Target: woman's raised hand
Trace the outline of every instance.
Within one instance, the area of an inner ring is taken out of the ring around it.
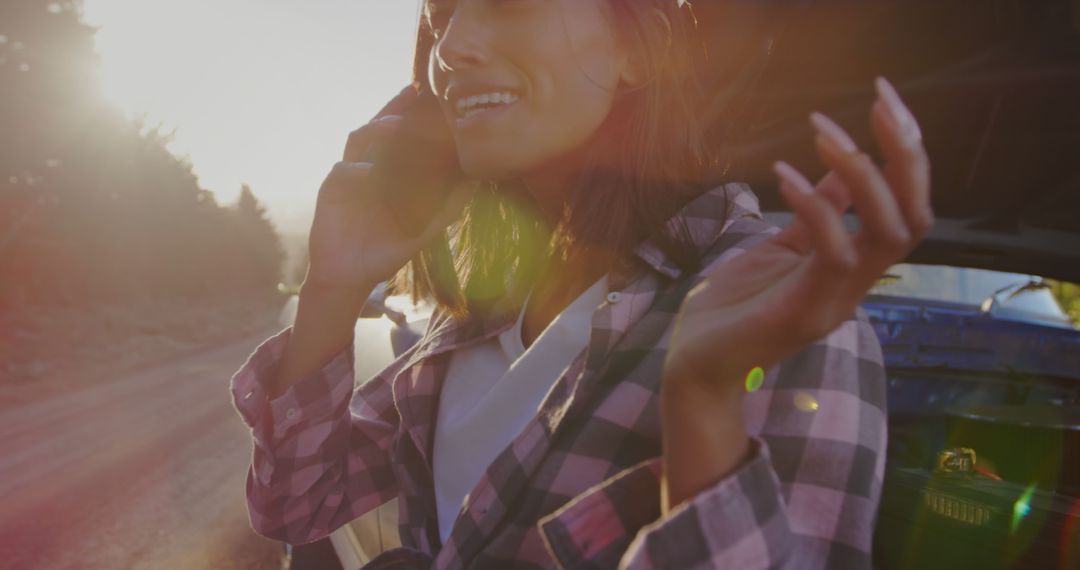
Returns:
[[[452,192],[441,212],[420,232],[402,232],[384,205],[383,188],[378,188],[371,180],[372,163],[365,161],[371,148],[383,141],[401,126],[401,115],[385,115],[350,133],[341,162],[336,163],[319,190],[314,219],[309,238],[309,266],[305,284],[336,290],[356,290],[359,295],[365,294],[376,284],[389,278],[458,216],[469,196],[463,189]],[[417,97],[415,89],[407,88],[389,107],[404,108]]]
[[[838,125],[817,112],[810,119],[817,131],[816,149],[831,172],[815,186],[788,164],[776,163],[782,195],[796,216],[794,222],[771,239],[718,266],[687,296],[679,313],[665,364],[665,388],[692,387],[687,393],[733,394],[742,386],[748,372],[758,366],[766,369],[836,328],[847,319],[887,268],[904,258],[931,227],[933,216],[930,204],[930,167],[917,122],[887,80],[877,79],[878,96],[870,115],[872,129],[886,163],[881,169]],[[845,227],[840,214],[852,203],[861,222],[860,229],[852,235]]]

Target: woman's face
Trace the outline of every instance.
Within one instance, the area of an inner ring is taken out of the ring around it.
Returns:
[[[619,82],[633,79],[628,60],[619,44],[608,0],[428,0],[436,41],[429,63],[430,81],[455,138],[462,168],[468,176],[479,179],[501,180],[533,174],[556,159],[567,157],[586,143],[610,113]]]

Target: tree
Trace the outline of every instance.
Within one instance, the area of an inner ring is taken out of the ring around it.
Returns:
[[[1070,316],[1073,320],[1076,326],[1080,327],[1080,285],[1066,282],[1053,281],[1051,284],[1051,289],[1059,303]]]
[[[169,152],[170,135],[140,119],[128,120],[103,100],[96,79],[98,58],[93,49],[94,29],[82,23],[80,1],[6,0],[0,3],[0,305],[77,303],[145,297],[194,297],[276,286],[279,278],[282,249],[266,213],[246,186],[236,207],[220,207],[209,191],[200,187],[190,162]]]
[[[275,285],[281,281],[281,270],[285,255],[281,242],[273,225],[267,217],[265,209],[257,200],[249,185],[243,184],[237,201],[234,207],[234,213],[240,229],[240,236],[243,241],[244,251],[250,252],[250,258],[245,260],[250,272],[249,277],[257,284]]]

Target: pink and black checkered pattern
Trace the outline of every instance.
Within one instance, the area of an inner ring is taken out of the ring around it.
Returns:
[[[435,568],[772,568],[869,567],[873,524],[883,476],[886,435],[884,368],[879,343],[864,315],[858,313],[827,336],[767,372],[763,387],[745,397],[745,411],[755,453],[733,474],[661,519],[659,505],[660,450],[659,382],[672,321],[686,293],[710,267],[740,253],[777,232],[761,220],[755,195],[743,184],[727,184],[697,198],[672,221],[684,225],[707,261],[704,271],[688,276],[648,242],[637,251],[639,262],[608,277],[613,296],[594,313],[589,346],[559,378],[530,423],[496,459],[467,498],[446,545],[440,544],[432,483],[431,450],[439,392],[453,350],[494,336],[513,324],[514,310],[502,318],[461,322],[437,314],[421,342],[381,373],[354,389],[352,351],[347,349],[271,403],[260,386],[277,364],[292,329],[283,330],[259,346],[231,381],[235,407],[252,430],[255,452],[247,481],[251,524],[261,535],[291,543],[305,543],[326,535],[392,497],[400,497],[401,538],[405,547],[429,555]]]

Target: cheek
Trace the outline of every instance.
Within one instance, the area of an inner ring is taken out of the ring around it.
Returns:
[[[617,50],[614,30],[598,8],[599,2],[575,0],[579,4],[563,7],[565,13],[516,29],[504,28],[494,41],[501,59],[527,82],[529,94],[511,120],[487,137],[459,138],[459,152],[466,174],[478,176],[506,176],[527,174],[558,158],[571,154],[587,143],[610,113],[618,85],[622,63]]]
[[[580,4],[578,9],[563,7],[569,14],[561,23],[559,34],[549,36],[542,74],[536,80],[543,88],[537,100],[537,112],[544,114],[543,121],[549,130],[563,133],[568,139],[567,144],[582,144],[600,125],[610,112],[618,86],[621,63],[617,49],[614,29],[597,7],[597,3],[577,0]]]
[[[547,143],[564,152],[584,144],[600,126],[610,113],[614,100],[614,91],[606,89],[600,81],[609,78],[584,75],[580,73],[568,73],[554,79],[553,83],[552,96],[538,105],[536,125]]]

